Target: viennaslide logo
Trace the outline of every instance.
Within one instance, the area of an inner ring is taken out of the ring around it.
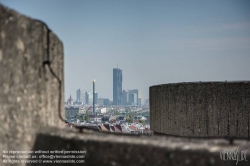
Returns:
[[[236,161],[236,165],[237,165],[239,161],[247,161],[246,157],[247,155],[247,150],[243,151],[239,151],[239,147],[235,150],[226,150],[220,151],[220,156],[221,160],[226,161]]]

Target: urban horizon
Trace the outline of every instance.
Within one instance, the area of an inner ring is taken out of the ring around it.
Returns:
[[[76,92],[69,95],[71,96],[65,96],[65,103],[67,103],[72,100],[75,104],[82,104],[93,105],[93,98],[97,98],[95,100],[95,104],[98,104],[98,99],[108,99],[110,103],[109,105],[138,105],[148,104],[148,98],[142,98],[140,88],[128,89],[122,89],[122,82],[123,84],[122,75],[122,70],[119,68],[113,68],[113,96],[111,99],[107,97],[99,97],[99,95],[98,91],[94,90],[95,94],[94,95],[93,90],[89,90],[85,88],[81,87],[76,89],[75,91]],[[116,70],[119,70],[121,75],[120,74],[121,79],[119,84],[121,84],[120,90],[120,103],[118,103],[115,101],[113,100],[117,98],[116,93],[117,93],[116,88],[117,90],[117,79],[115,75],[116,75]],[[96,81],[95,77],[92,81],[93,88],[97,87],[96,86]],[[132,96],[135,94],[137,96]],[[92,96],[95,95],[95,97]]]

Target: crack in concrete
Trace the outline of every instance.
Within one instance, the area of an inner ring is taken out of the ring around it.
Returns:
[[[43,61],[42,65],[43,67],[43,68],[47,65],[51,73],[56,79],[57,80],[59,85],[58,88],[59,92],[58,107],[58,116],[61,121],[66,122],[66,120],[62,117],[61,112],[61,98],[62,100],[61,88],[62,82],[60,78],[55,73],[51,66],[50,53],[50,34],[51,30],[48,28],[47,24],[40,20],[34,20],[42,24],[46,27],[47,31],[47,49],[46,47],[47,51],[47,60]]]

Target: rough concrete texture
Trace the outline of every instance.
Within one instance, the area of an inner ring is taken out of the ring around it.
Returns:
[[[80,134],[78,130],[59,130],[50,128],[48,129],[44,129],[37,135],[33,150],[59,150],[68,151],[79,150],[86,151],[85,158],[85,164],[89,166],[94,166],[98,165],[107,166],[148,166],[169,165],[182,166],[180,165],[191,166],[203,166],[216,165],[235,166],[237,161],[223,161],[220,157],[220,152],[223,150],[230,150],[247,151],[246,161],[238,161],[237,165],[243,165],[248,166],[250,159],[250,142],[245,140],[240,140],[234,141],[233,145],[229,145],[228,141],[223,139],[196,139],[159,136],[146,136],[138,135],[130,136],[132,135],[106,133],[83,130]],[[69,164],[72,165],[82,165],[80,164]],[[58,165],[53,163],[49,165]]]
[[[165,134],[183,136],[206,137],[222,137],[226,136],[250,139],[249,135],[250,105],[250,81],[243,81],[241,82],[212,82],[184,83],[168,84],[153,86],[150,87],[150,113],[151,129],[156,132]]]
[[[0,3],[0,69],[1,73],[0,80],[0,148],[0,155],[3,150],[18,150],[31,149],[31,147],[35,137],[35,131],[37,131],[40,126],[55,126],[59,127],[64,124],[58,118],[59,99],[61,101],[60,106],[62,109],[64,105],[63,74],[63,46],[61,41],[52,32],[48,33],[49,32],[44,24],[21,15],[14,11],[3,7]],[[61,89],[59,93],[59,81],[52,75],[49,65],[43,63],[43,62],[50,61],[51,68],[61,81]],[[58,97],[61,92],[61,98]],[[49,50],[49,55],[47,54]]]

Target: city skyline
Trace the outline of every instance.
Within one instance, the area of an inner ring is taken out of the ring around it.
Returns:
[[[146,98],[141,98],[141,94],[139,89],[122,89],[122,70],[118,68],[113,68],[113,100],[109,100],[112,102],[112,105],[129,105],[133,104],[136,105],[140,105],[144,103],[144,100],[148,99]],[[102,97],[98,98],[98,92],[95,91],[95,79],[92,81],[93,85],[93,91],[85,90],[85,88],[80,88],[76,90],[76,97],[75,102],[82,102],[82,104],[90,104],[92,103],[88,101],[89,99],[89,94],[93,94],[92,96],[94,96],[94,92],[97,94],[96,102],[94,103],[97,103],[97,99],[110,99],[106,97]],[[134,97],[134,96],[130,99],[131,97],[128,96],[133,95],[136,95],[134,100]],[[70,99],[66,99],[66,101],[71,99],[71,93],[70,95]],[[131,100],[132,100],[133,101],[128,101]],[[126,92],[125,94],[123,93]],[[90,98],[91,99],[91,95]]]
[[[107,97],[106,96],[100,97],[102,98],[106,98],[110,99],[110,101],[114,102],[113,101],[115,100],[112,100],[117,92],[115,92],[117,84],[121,84],[119,88],[121,92],[120,92],[119,96],[120,94],[120,104],[125,104],[122,102],[123,98],[122,100],[122,95],[123,91],[129,91],[133,92],[132,91],[136,93],[137,95],[137,101],[139,97],[140,98],[143,100],[147,99],[149,98],[141,98],[141,93],[139,93],[140,90],[137,88],[132,90],[126,89],[122,89],[122,70],[118,68],[113,68],[113,98],[111,99]],[[78,101],[83,102],[83,99],[81,99],[85,97],[86,96],[82,97],[81,96],[81,95],[83,92],[83,91],[87,93],[88,92],[92,92],[94,91],[86,90],[84,89],[86,88],[78,88],[76,91],[76,97],[75,101]],[[95,78],[92,82],[92,83],[95,82]],[[67,95],[65,99],[66,101],[67,99]],[[136,90],[137,92],[135,92]],[[85,96],[85,93],[84,94]],[[85,103],[85,100],[84,101]]]
[[[153,85],[180,82],[207,81],[213,81],[250,80],[249,70],[250,50],[250,1],[246,0],[238,1],[231,0],[191,1],[147,1],[75,1],[71,2],[67,1],[33,1],[29,0],[23,1],[0,0],[2,4],[30,17],[41,20],[46,23],[53,32],[60,38],[64,45],[65,83],[65,101],[70,95],[74,96],[76,88],[92,89],[92,79],[96,79],[96,89],[101,97],[112,99],[112,68],[118,64],[123,71],[123,89],[140,89],[142,98],[147,99],[149,92],[149,87]]]

